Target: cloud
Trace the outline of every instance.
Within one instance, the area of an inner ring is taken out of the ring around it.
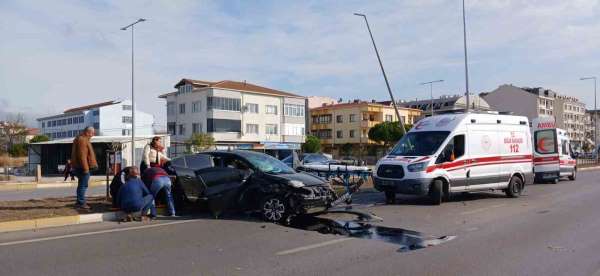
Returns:
[[[365,2],[359,1],[211,1],[34,1],[1,1],[0,7],[0,55],[0,92],[14,106],[29,106],[40,112],[59,112],[69,107],[117,98],[128,98],[130,93],[130,33],[118,29],[142,16],[149,20],[135,27],[136,71],[136,99],[141,109],[153,113],[162,124],[166,119],[163,100],[157,99],[156,95],[173,90],[172,86],[182,77],[212,80],[243,80],[305,95],[324,95],[334,97],[387,99],[387,92],[363,19],[351,14],[358,12],[366,13],[397,99],[410,99],[428,96],[418,83],[434,79],[445,79],[444,83],[436,86],[436,94],[464,93],[461,2],[446,0]],[[598,1],[520,0],[467,0],[467,13],[471,92],[489,91],[504,83],[528,86],[543,86],[579,97],[591,104],[589,84],[577,80],[582,75],[599,74],[597,49],[600,45],[600,22],[596,20],[600,12]]]

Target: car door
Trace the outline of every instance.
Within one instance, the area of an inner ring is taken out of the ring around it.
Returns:
[[[177,179],[187,198],[194,201],[201,197],[206,187],[206,186],[201,179],[197,177],[196,172],[199,169],[212,167],[213,166],[210,155],[200,154],[196,154],[194,155],[188,155],[174,159],[172,165],[177,175]]]
[[[467,180],[467,156],[465,156],[465,133],[460,133],[454,135],[448,142],[436,160],[436,164],[440,164],[446,170],[450,183],[450,191],[461,191],[466,190],[468,185]]]
[[[206,186],[204,193],[204,195],[208,203],[209,210],[216,216],[232,208],[236,208],[237,198],[241,186],[243,185],[244,175],[239,169],[228,166],[224,162],[229,158],[238,158],[234,155],[226,154],[213,154],[212,156],[214,165],[213,167],[205,168],[195,171],[196,175],[201,179]]]

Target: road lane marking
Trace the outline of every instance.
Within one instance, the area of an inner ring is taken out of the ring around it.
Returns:
[[[343,242],[354,239],[352,238],[343,238],[339,239],[331,240],[315,244],[300,247],[292,249],[281,251],[276,253],[277,256],[280,256],[292,254],[317,248],[318,248],[335,244]]]
[[[15,245],[32,243],[62,239],[87,236],[126,231],[143,229],[152,228],[170,225],[174,225],[187,223],[200,221],[204,219],[193,219],[191,220],[183,220],[171,222],[162,223],[123,228],[113,229],[82,233],[57,236],[25,240],[8,242],[0,243],[0,247],[7,246]]]
[[[484,211],[495,208],[501,207],[507,205],[505,204],[496,204],[498,205],[494,205],[487,207],[485,207],[468,211],[462,212],[459,214],[464,215],[465,215],[477,213],[483,211]]]

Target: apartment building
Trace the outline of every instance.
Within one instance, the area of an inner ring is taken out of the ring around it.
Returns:
[[[69,109],[60,114],[45,117],[37,119],[40,132],[52,139],[57,139],[74,137],[78,135],[82,129],[88,126],[93,126],[96,130],[96,135],[101,136],[130,136],[132,129],[132,105],[130,100],[117,101],[113,100]],[[153,135],[154,117],[153,115],[138,110],[135,112],[136,128],[136,135]]]
[[[275,156],[279,156],[289,154],[290,150],[299,149],[305,138],[306,97],[249,83],[225,80],[221,81],[208,81],[188,79],[183,79],[174,85],[177,91],[164,94],[158,97],[166,100],[167,110],[167,130],[172,136],[172,154],[176,155],[185,151],[185,142],[195,133],[206,133],[213,137],[219,149],[251,149],[264,151]]]
[[[500,86],[493,91],[479,94],[480,96],[488,102],[493,109],[503,112],[511,112],[516,115],[526,116],[531,120],[540,116],[554,116],[558,127],[565,129],[572,140],[572,145],[575,150],[580,150],[585,136],[585,125],[584,121],[585,109],[585,105],[576,98],[558,94],[552,90],[539,87],[532,88],[526,87],[520,87],[505,84]]]
[[[312,108],[310,111],[311,118],[310,129],[311,134],[320,138],[323,150],[338,155],[343,145],[350,144],[355,149],[364,145],[373,144],[377,143],[369,139],[368,134],[369,129],[377,124],[387,121],[398,121],[394,108],[391,105],[379,103],[373,101],[369,102],[356,100],[348,103],[325,104],[320,107]],[[417,109],[403,108],[399,108],[400,115],[405,124],[413,124],[421,115],[421,111]]]
[[[586,140],[591,146],[598,147],[598,146],[600,142],[600,132],[596,137],[595,133],[597,130],[600,131],[600,122],[598,122],[598,119],[600,119],[600,110],[587,110],[586,113],[585,117],[586,133]]]

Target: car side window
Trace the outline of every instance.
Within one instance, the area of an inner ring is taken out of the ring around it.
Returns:
[[[451,162],[463,156],[465,152],[465,134],[461,134],[453,137],[442,151],[438,157],[436,161],[437,164],[447,162]]]
[[[202,154],[195,154],[193,155],[189,155],[185,156],[185,160],[187,167],[194,170],[213,166],[210,156]]]

